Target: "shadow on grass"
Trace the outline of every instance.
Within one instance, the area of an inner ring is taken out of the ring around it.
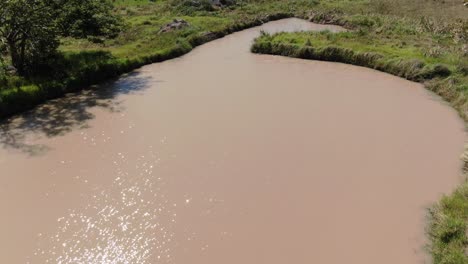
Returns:
[[[69,94],[62,98],[51,101],[23,114],[8,119],[4,121],[0,122],[0,147],[15,149],[32,156],[44,154],[50,149],[48,146],[34,143],[35,139],[46,137],[49,138],[64,135],[74,130],[83,129],[88,127],[88,121],[95,118],[94,114],[90,110],[94,107],[102,108],[114,113],[123,111],[122,102],[117,99],[117,95],[128,94],[136,94],[144,90],[149,87],[150,78],[141,76],[137,71],[123,76],[123,77],[117,80],[86,90],[77,93]]]

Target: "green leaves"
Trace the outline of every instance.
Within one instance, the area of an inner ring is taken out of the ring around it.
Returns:
[[[0,28],[0,41],[6,45],[13,64],[21,74],[25,73],[29,70],[29,66],[33,64],[39,64],[51,54],[58,47],[57,32],[54,25],[52,9],[51,6],[46,4],[46,1],[23,0],[1,0],[3,9],[0,15],[0,22],[2,26]]]
[[[122,27],[122,21],[117,17],[112,14],[113,7],[111,3],[106,0],[70,0],[64,1],[62,0],[62,5],[57,14],[57,23],[62,35],[78,38],[83,38],[89,36],[96,36],[115,37]]]
[[[59,45],[58,37],[63,36],[69,36],[79,38],[90,36],[96,36],[113,37],[119,32],[121,25],[120,19],[112,14],[112,5],[106,0],[0,0],[0,43],[4,43],[11,58],[12,63],[21,75],[27,75],[35,72],[54,55]]]

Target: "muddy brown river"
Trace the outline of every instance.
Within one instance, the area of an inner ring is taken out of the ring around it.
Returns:
[[[426,208],[453,189],[461,180],[459,159],[465,139],[463,123],[452,109],[418,84],[372,70],[348,65],[251,54],[250,44],[260,31],[341,30],[337,27],[317,25],[296,19],[286,19],[237,33],[201,46],[181,58],[146,66],[97,90],[90,90],[47,103],[30,112],[0,124],[0,263],[115,264],[218,264],[351,263],[410,264],[421,263],[428,258],[424,249]]]

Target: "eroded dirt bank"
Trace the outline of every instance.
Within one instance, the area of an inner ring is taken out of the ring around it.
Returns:
[[[463,123],[454,111],[416,84],[372,70],[346,65],[249,54],[250,43],[262,28],[267,31],[340,29],[335,27],[315,25],[296,19],[286,19],[234,34],[201,46],[182,58],[144,67],[97,92],[90,91],[51,102],[31,113],[2,124],[0,131],[0,210],[0,262],[5,263],[188,263],[192,264],[243,263],[360,263],[423,263],[425,208],[456,186],[460,179],[460,156],[465,138]]]

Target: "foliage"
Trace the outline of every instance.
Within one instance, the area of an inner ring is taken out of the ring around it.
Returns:
[[[107,36],[114,35],[118,27],[118,20],[111,14],[112,6],[105,0],[0,0],[0,42],[5,43],[8,48],[12,63],[17,69],[20,74],[25,75],[33,72],[42,65],[44,65],[50,57],[54,56],[59,44],[59,36],[63,35],[65,36],[82,37],[89,35],[97,36],[102,35]]]
[[[45,1],[21,0],[2,0],[0,3],[0,42],[6,43],[13,64],[21,74],[28,71],[32,65],[38,65],[42,63],[55,51],[59,44],[54,23],[54,14],[52,6]]]
[[[76,38],[84,38],[88,36],[96,36],[115,37],[120,32],[121,22],[118,17],[111,15],[114,7],[110,2],[106,1],[86,0],[88,1],[78,0],[69,0],[62,2],[59,15],[57,21],[59,29],[63,36],[70,36]]]

